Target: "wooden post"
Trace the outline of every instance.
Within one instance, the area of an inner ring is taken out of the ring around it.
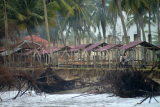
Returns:
[[[61,46],[60,45],[60,39],[58,37],[57,42],[57,47]]]
[[[108,44],[112,44],[111,35],[108,35]]]
[[[84,44],[83,41],[85,39],[81,38],[80,41],[81,44]]]
[[[102,67],[102,63],[103,62],[102,55],[102,50],[101,53],[101,69]],[[98,62],[99,62],[99,61],[98,60]]]
[[[148,34],[148,41],[151,45],[152,43],[152,41],[151,34]],[[148,56],[150,62],[152,59],[152,55],[153,57],[152,53],[153,54],[151,50],[149,50],[149,58]]]
[[[108,53],[108,58],[109,70],[110,68],[110,51],[108,50],[109,55]]]
[[[83,38],[83,43],[86,44],[86,37]]]
[[[106,68],[107,62],[106,60],[108,59],[106,55],[108,55],[106,53],[106,49],[104,55],[105,53],[104,57],[105,55],[105,63],[104,64]]]
[[[50,55],[52,54],[49,54],[48,57],[48,63],[50,63]]]
[[[139,46],[136,46],[135,55],[135,60],[139,60],[138,57],[138,52],[137,47]],[[134,34],[134,41],[138,41],[138,39],[137,34]]]
[[[72,69],[73,67],[73,63],[74,53],[73,55],[71,50],[71,55],[72,63],[71,61],[72,65]]]
[[[80,55],[81,65],[81,69],[82,67],[82,54],[80,50]]]
[[[95,50],[94,52],[94,61],[93,59],[94,69],[95,67]]]
[[[46,62],[45,60],[47,66],[47,54],[45,54],[45,58]]]
[[[58,64],[58,68],[59,66],[59,51],[57,51],[58,53],[57,58],[58,62],[57,60]]]
[[[91,43],[92,45],[93,41],[91,37],[89,39],[89,43]]]
[[[105,43],[108,43],[107,40],[106,36],[105,39]]]
[[[117,69],[117,63],[118,53],[118,49],[116,49],[116,71]]]
[[[115,35],[114,37],[114,43],[112,44],[117,44],[116,37]]]
[[[69,42],[67,37],[65,40],[66,44],[66,46],[69,46]]]
[[[132,62],[132,67],[134,67],[134,59],[135,51],[134,53],[135,50],[133,48],[132,52],[133,50]]]
[[[88,52],[87,59],[87,68],[88,68],[90,55],[90,52]]]
[[[155,59],[154,61],[155,57],[155,47],[153,50],[153,66],[155,66]]]

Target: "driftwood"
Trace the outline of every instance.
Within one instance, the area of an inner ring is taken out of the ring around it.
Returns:
[[[41,90],[37,87],[36,83],[36,79],[34,78],[37,78],[38,74],[42,74],[43,70],[43,67],[37,70],[32,71],[28,70],[17,70],[16,67],[12,67],[11,69],[6,67],[7,66],[1,65],[0,66],[0,79],[1,77],[0,82],[0,91],[2,92],[9,91],[14,89],[14,90],[16,89],[18,91],[16,96],[11,99],[16,99],[16,98],[25,94],[28,90],[33,88],[34,89],[39,93],[41,94]]]

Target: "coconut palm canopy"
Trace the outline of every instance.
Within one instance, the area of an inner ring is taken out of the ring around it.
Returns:
[[[127,0],[82,0],[46,0],[47,16],[51,41],[52,43],[52,39],[60,39],[61,43],[65,44],[64,39],[69,37],[69,43],[73,45],[73,37],[77,37],[79,42],[81,38],[87,37],[87,41],[89,41],[89,37],[94,38],[94,42],[97,42],[97,35],[99,36],[103,35],[103,40],[108,37],[106,34],[112,34],[114,36],[118,36],[117,23],[117,18],[121,18],[123,28],[124,36],[127,29],[131,28],[134,23],[137,29],[137,34],[143,37],[139,39],[146,41],[147,36],[144,31],[144,27],[148,25],[148,30],[151,35],[152,31],[152,26],[157,24],[156,20],[159,12],[157,10],[159,3],[157,0],[137,0],[139,1],[131,0],[133,1]],[[42,0],[4,0],[0,2],[0,36],[3,38],[5,34],[3,28],[4,30],[4,15],[3,11],[4,7],[3,1],[6,1],[6,10],[8,21],[9,31],[9,35],[15,34],[20,36],[17,37],[28,35],[32,35],[33,33],[37,33],[41,37],[48,39],[44,36],[46,32],[45,25],[44,8]],[[124,12],[127,13],[127,21],[124,17]],[[108,28],[112,28],[112,31],[108,33]],[[157,41],[159,41],[159,35]]]

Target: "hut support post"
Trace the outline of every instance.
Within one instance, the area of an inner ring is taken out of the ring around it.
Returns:
[[[81,69],[82,67],[82,52],[80,50],[80,55],[81,65]]]
[[[95,69],[95,50],[94,52],[94,58],[93,63]]]
[[[134,67],[134,59],[135,61],[134,57],[135,53],[136,54],[134,49],[131,51],[133,52],[132,59],[132,67]]]
[[[47,64],[47,54],[45,54],[46,56],[46,66]]]
[[[68,67],[69,62],[68,57],[68,53],[66,53],[66,62],[67,60],[66,65],[67,63],[66,67]],[[67,52],[67,47],[66,50]]]
[[[108,51],[108,58],[109,70],[110,68],[110,51]]]
[[[101,67],[102,69],[103,58],[102,60],[102,55],[103,55],[101,51]]]
[[[90,52],[88,52],[87,59],[87,68],[88,68],[90,55]]]
[[[153,49],[153,66],[155,66],[155,49]]]
[[[116,48],[116,71],[117,69],[117,62],[118,54],[118,50]]]
[[[100,60],[99,59],[98,52],[97,50],[96,54],[95,63],[95,67],[97,65],[98,68],[99,62],[98,64],[97,61],[98,59],[98,63]]]
[[[48,56],[48,63],[50,63],[50,53]]]
[[[32,68],[33,56],[33,55],[31,55],[31,66]]]
[[[73,69],[73,56],[71,51],[71,58],[72,60],[71,65]]]
[[[57,50],[57,65],[59,68],[59,52]]]
[[[104,54],[105,54],[105,63],[104,63],[106,67],[107,63],[107,57],[106,50]]]

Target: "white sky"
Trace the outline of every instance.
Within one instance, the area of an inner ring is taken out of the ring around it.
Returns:
[[[133,41],[134,39],[134,34],[138,33],[137,32],[137,30],[136,25],[133,25],[127,32],[128,36],[130,36],[130,41]],[[116,29],[118,34],[119,33],[121,34],[119,35],[124,35],[123,30],[123,29],[120,17],[118,17],[117,22]],[[108,36],[110,31],[112,31],[108,25],[106,28],[106,36]],[[158,26],[151,26],[151,31],[156,31],[157,27]],[[148,26],[146,25],[144,30],[146,30],[144,31],[148,30]],[[146,32],[146,39],[148,42],[148,35]],[[97,28],[96,34],[98,34],[98,30]],[[101,35],[103,35],[102,30],[101,31]],[[125,13],[123,13],[124,15],[125,17]],[[141,37],[142,39],[142,35],[141,33]],[[123,20],[126,21],[126,19]]]

